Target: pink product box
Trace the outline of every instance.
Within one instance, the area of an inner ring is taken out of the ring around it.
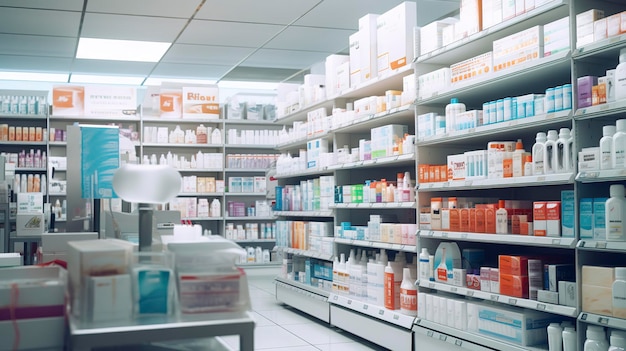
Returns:
[[[234,217],[245,217],[246,215],[245,203],[241,202],[234,202],[230,201],[232,202],[228,202],[228,210],[229,216]]]

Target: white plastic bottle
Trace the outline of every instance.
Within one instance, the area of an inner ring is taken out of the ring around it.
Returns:
[[[626,213],[626,203],[625,190],[623,184],[612,184],[610,187],[610,198],[606,201],[605,210],[605,219],[606,235],[607,241],[626,241],[626,227],[624,222],[624,218]]]
[[[508,213],[505,207],[505,201],[503,200],[499,200],[498,207],[499,207],[496,211],[495,216],[496,214],[496,234],[508,234]]]
[[[551,324],[547,327],[549,351],[562,351],[563,347],[562,332],[562,328],[559,323],[549,323]]]
[[[612,296],[613,316],[622,319],[626,318],[626,267],[615,267],[614,271],[615,273],[615,279],[612,285]]]
[[[577,343],[578,343],[576,331],[574,327],[572,326],[567,326],[563,328],[562,336],[563,342],[563,351],[576,351],[577,349]]]
[[[613,136],[613,153],[612,160],[613,168],[618,169],[623,169],[626,165],[626,119],[620,119],[616,121],[616,132]]]
[[[612,158],[613,150],[613,136],[616,131],[616,127],[612,125],[603,126],[603,136],[600,140],[599,144],[601,156],[600,161],[600,169],[605,170],[613,168]]]
[[[622,351],[626,350],[626,332],[618,330],[612,330],[610,336],[610,346],[608,350],[611,351]]]
[[[570,132],[569,128],[561,128],[559,132],[559,137],[556,143],[556,166],[555,173],[565,173],[573,171],[572,157],[572,153],[573,139]]]
[[[619,58],[619,63],[616,68],[615,73],[615,100],[618,101],[622,99],[626,98],[626,48],[621,48]]]
[[[429,281],[430,277],[430,273],[429,266],[430,268],[429,257],[429,253],[427,248],[422,248],[419,257],[419,279],[424,282]]]
[[[390,310],[395,310],[397,307],[395,303],[395,282],[394,271],[392,267],[391,262],[389,262],[385,268],[384,275],[384,307]]]
[[[403,279],[401,284],[400,293],[400,305],[401,313],[412,316],[417,316],[417,289],[415,285],[409,268],[403,268]]]
[[[466,107],[465,104],[459,102],[457,98],[452,98],[450,104],[447,105],[445,110],[446,126],[446,130],[448,133],[457,130],[456,117],[457,114],[461,113],[466,111]]]
[[[220,217],[221,211],[221,205],[219,200],[217,199],[213,199],[211,203],[210,210],[210,216],[213,217]]]
[[[532,175],[541,175],[545,174],[545,161],[544,163],[545,145],[547,138],[546,133],[542,132],[538,132],[536,136],[536,142],[532,148],[532,158],[533,166]]]
[[[586,340],[584,344],[584,351],[608,351],[609,347],[609,344],[606,338],[604,327],[592,325],[588,325],[586,333]]]
[[[547,139],[545,143],[544,152],[544,167],[545,171],[544,174],[552,174],[556,173],[557,165],[556,148],[557,146],[558,134],[556,130],[549,130],[547,135]]]

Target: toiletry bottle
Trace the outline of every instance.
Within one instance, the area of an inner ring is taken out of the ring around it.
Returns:
[[[496,234],[508,234],[508,213],[506,209],[505,208],[505,201],[503,200],[499,200],[498,205],[498,210],[496,210]]]
[[[523,175],[524,176],[529,176],[533,175],[533,168],[532,155],[526,155],[524,160]]]
[[[557,166],[556,151],[556,145],[558,138],[558,134],[556,130],[549,130],[547,135],[547,139],[545,143],[544,152],[544,167],[545,171],[544,174],[552,174],[556,173]]]
[[[612,162],[613,146],[613,136],[616,132],[616,127],[612,125],[607,125],[602,128],[603,136],[600,140],[599,144],[600,150],[600,170],[606,170],[614,168]]]
[[[615,280],[612,285],[612,296],[613,316],[622,319],[626,318],[626,267],[615,267],[614,271],[615,273]]]
[[[609,346],[610,346],[606,339],[605,331],[603,327],[594,325],[588,325],[586,332],[586,340],[584,344],[584,351],[608,351]]]
[[[417,289],[415,285],[409,268],[403,268],[403,279],[401,284],[400,301],[400,305],[401,313],[412,316],[417,316]]]
[[[624,185],[620,184],[612,184],[610,187],[610,198],[606,201],[605,210],[605,217],[606,239],[608,241],[626,241],[626,229],[624,221],[624,217],[626,213],[626,202]]]
[[[391,265],[391,262],[389,262],[385,268],[384,275],[384,307],[390,310],[396,310],[395,299],[395,282],[394,271]]]
[[[545,159],[544,161],[545,153],[545,145],[547,138],[546,133],[542,132],[538,132],[536,136],[536,143],[533,145],[532,152],[533,170],[532,175],[541,175],[545,174]]]
[[[446,283],[448,282],[448,268],[446,260],[447,260],[446,253],[446,247],[442,247],[442,251],[441,260],[438,266],[437,266],[435,274],[436,274],[436,280],[439,281]]]
[[[213,217],[220,217],[221,210],[221,206],[220,202],[217,198],[212,200],[210,210],[210,216]]]
[[[445,109],[445,118],[446,132],[450,133],[451,132],[457,130],[456,119],[456,115],[466,111],[466,107],[465,104],[459,102],[457,98],[452,98],[450,104],[447,105]]]
[[[610,336],[610,346],[608,350],[609,351],[622,351],[626,350],[626,332],[619,330],[612,330]]]
[[[422,248],[419,257],[419,275],[420,273],[419,279],[424,282],[429,281],[430,275],[431,275],[429,269],[429,253],[427,248]]]
[[[550,323],[548,327],[547,327],[549,351],[562,351],[562,345],[563,347],[562,338],[562,329],[559,323]]]
[[[616,121],[616,132],[613,136],[613,153],[612,162],[613,168],[618,169],[626,168],[626,119],[620,119]]]
[[[220,129],[216,128],[215,128],[212,133],[211,138],[211,144],[221,144],[222,142],[222,134]]]
[[[563,341],[563,351],[576,351],[577,349],[577,343],[578,343],[576,331],[574,327],[572,326],[567,326],[563,327],[562,337]]]
[[[626,98],[626,48],[621,48],[619,58],[619,63],[615,70],[615,100],[618,101],[622,99]]]
[[[572,144],[573,140],[571,136],[570,130],[567,128],[561,128],[559,132],[559,137],[556,143],[556,166],[555,173],[564,173],[573,171],[572,162]]]

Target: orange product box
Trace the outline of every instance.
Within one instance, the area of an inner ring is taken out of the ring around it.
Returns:
[[[449,218],[450,216],[449,225],[449,230],[453,232],[459,232],[460,230],[460,220],[461,222],[460,215],[460,209],[456,208],[453,208],[449,209]]]
[[[528,276],[522,275],[523,276],[517,275],[507,274],[500,272],[500,294],[510,296],[521,298],[529,298],[529,281]]]
[[[445,182],[448,180],[447,171],[447,165],[441,165],[439,166],[440,172],[440,177],[439,181],[441,182]]]
[[[432,181],[435,182],[440,182],[441,180],[441,175],[440,171],[441,167],[440,166],[437,166],[433,167]]]
[[[548,236],[561,237],[561,201],[550,201],[546,203],[546,235]]]
[[[621,33],[626,33],[626,11],[620,13],[620,29]]]
[[[430,182],[429,181],[429,170],[431,166],[426,164],[419,164],[418,167],[418,184],[422,184]]]
[[[528,257],[524,256],[499,255],[499,267],[500,273],[515,275],[528,275]]]
[[[599,92],[598,85],[594,85],[593,87],[592,85],[592,105],[598,105],[599,103]]]
[[[604,83],[598,85],[598,104],[603,104],[607,102],[606,91],[606,84]]]
[[[475,211],[475,232],[478,233],[484,233],[486,232],[485,221],[485,213],[486,207],[483,206],[485,205],[477,205]]]
[[[477,290],[481,290],[481,284],[480,275],[474,274],[467,274],[466,277],[466,287],[470,289]]]
[[[533,235],[533,223],[531,222],[520,222],[520,235]]]
[[[485,233],[491,234],[495,234],[496,232],[496,220],[495,215],[496,209],[492,206],[487,206],[485,209]]]
[[[519,214],[515,214],[511,216],[511,229],[512,234],[522,234],[521,228],[521,224],[528,221],[527,219],[527,215]],[[527,235],[527,232],[523,234]]]
[[[512,178],[513,176],[513,165],[512,158],[507,158],[503,159],[503,177],[506,178]]]
[[[547,236],[547,213],[546,208],[547,202],[543,201],[538,202],[533,202],[533,224],[534,230],[533,232],[535,236]]]
[[[475,233],[476,231],[476,208],[473,208],[469,209],[469,227],[467,231],[471,233]]]
[[[470,232],[470,223],[471,209],[469,208],[463,208],[461,209],[460,210],[460,226],[459,231],[464,232]]]
[[[429,177],[429,182],[435,182],[439,181],[436,179],[439,178],[435,176],[435,172],[438,167],[439,166],[432,166],[432,164],[429,168],[429,174],[428,179]]]

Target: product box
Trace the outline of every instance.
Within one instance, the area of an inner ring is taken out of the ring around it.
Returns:
[[[596,42],[607,38],[607,28],[608,18],[603,18],[597,20],[593,22],[593,41]],[[619,24],[618,27],[619,29]]]
[[[558,281],[575,281],[575,269],[574,265],[570,264],[547,264],[548,274],[548,289],[549,291],[558,292]]]
[[[427,54],[442,47],[443,45],[443,32],[445,28],[452,26],[455,21],[449,18],[442,20],[438,21],[434,21],[420,28],[420,54],[423,55]]]
[[[606,240],[606,219],[605,208],[606,202],[609,198],[593,198],[593,239],[602,241]]]
[[[491,268],[489,267],[481,267],[480,270],[480,290],[486,292],[491,292],[490,287],[491,289]]]
[[[576,307],[577,295],[577,287],[576,282],[563,281],[559,281],[558,284],[559,304],[572,307]]]
[[[45,229],[44,215],[40,212],[25,212],[16,214],[16,223],[15,227],[16,232],[16,236],[20,237],[23,236],[38,236],[42,235]]]
[[[217,85],[208,85],[206,86],[184,87],[182,89],[182,114],[183,118],[198,118],[219,119],[220,114],[219,97],[219,89]]]
[[[465,82],[474,78],[484,77],[493,72],[493,61],[492,52],[489,52],[482,54],[460,62],[450,65],[451,75],[451,83],[454,84]]]
[[[555,304],[559,304],[559,293],[554,291],[542,290],[538,290],[537,293],[537,301],[546,303]]]
[[[307,169],[314,169],[319,167],[320,159],[321,154],[328,152],[328,140],[319,138],[321,139],[315,139],[307,142]]]
[[[559,237],[561,236],[561,205],[560,201],[550,201],[546,203],[546,236]]]
[[[614,268],[610,267],[603,267],[582,265],[582,287],[581,291],[582,305],[582,311],[587,312],[611,316],[612,314],[612,285],[615,279],[614,272]]]
[[[393,145],[401,142],[405,134],[408,133],[408,127],[404,125],[387,125],[371,129],[371,138],[372,158],[376,158],[385,157],[393,155]]]
[[[364,82],[377,76],[378,71],[377,64],[377,20],[380,15],[374,14],[367,14],[359,19],[358,24],[359,28],[358,32],[360,49],[359,50],[360,59],[358,61],[360,69],[360,81]],[[354,86],[352,81],[350,86]]]
[[[543,26],[536,26],[497,40],[493,41],[493,69],[495,72],[515,67],[530,61],[543,58]]]
[[[581,239],[586,238],[594,238],[594,214],[593,210],[594,204],[594,200],[591,198],[581,198],[579,205],[579,217],[580,235],[579,233]]]
[[[580,48],[586,45],[594,42],[594,33],[595,21],[599,20],[604,18],[604,10],[592,9],[576,15],[576,27],[577,38],[576,47]]]
[[[621,13],[617,13],[606,18],[607,25],[606,26],[606,37],[613,37],[621,34]],[[594,40],[595,38],[595,31],[594,33]]]
[[[487,336],[492,337],[522,346],[531,346],[545,344],[547,339],[547,326],[552,322],[560,320],[556,316],[549,314],[533,310],[501,306],[492,306],[484,304],[478,305],[478,323],[479,333]]]
[[[242,192],[242,177],[229,177],[228,182],[229,182],[228,187],[228,192],[233,193],[238,193]]]
[[[437,113],[427,113],[423,114],[417,116],[417,135],[418,139],[430,137],[435,135]]]
[[[499,280],[500,288],[500,294],[510,296],[521,298],[529,298],[529,280],[528,276],[524,276],[508,274],[503,274],[501,271]]]
[[[418,99],[425,99],[430,97],[434,94],[449,88],[451,81],[451,71],[449,67],[443,67],[443,68],[427,73],[418,76]]]
[[[455,268],[460,269],[462,268],[461,254],[458,246],[456,243],[448,242],[441,242],[439,245],[435,253],[434,261],[435,273],[435,281],[443,283],[452,284],[454,280],[454,276],[453,271]],[[465,277],[464,276],[460,279],[464,281]]]
[[[117,275],[95,276],[86,276],[86,295],[88,300],[86,304],[86,317],[88,321],[96,322],[117,321],[125,321],[131,318],[133,310],[131,292],[131,280],[129,274],[121,274]]]
[[[500,293],[500,284],[499,279],[500,277],[499,268],[490,268],[490,291],[493,293]]]
[[[404,1],[397,6],[381,15],[376,19],[377,37],[376,41],[377,59],[377,69],[379,75],[387,74],[392,70],[398,69],[411,63],[414,59],[413,38],[413,29],[417,24],[417,11],[415,2]]]
[[[533,218],[534,236],[547,236],[547,202],[533,202]]]
[[[566,51],[570,49],[570,33],[569,16],[558,20],[545,24],[543,29],[544,47],[544,57],[550,56],[562,51]]]
[[[584,76],[577,79],[578,92],[577,101],[577,106],[580,108],[592,106],[593,98],[592,90],[593,86],[597,85],[597,81],[598,77],[596,76]]]
[[[576,224],[575,211],[575,195],[573,190],[565,190],[561,192],[561,237],[574,237],[575,233],[574,228]]]
[[[466,175],[466,158],[464,154],[459,154],[455,155],[447,155],[447,162],[448,166],[447,171],[447,180],[450,181],[460,180],[464,180]]]
[[[361,65],[361,52],[363,49],[360,42],[362,36],[361,32],[357,32],[349,36],[349,54],[350,76],[350,86],[353,87],[358,86],[362,82]]]
[[[473,34],[480,32],[482,29],[482,0],[461,0],[460,5],[459,22],[455,26],[455,39],[462,39]]]
[[[338,86],[339,85],[338,78],[333,72],[336,72],[338,67],[342,64],[350,61],[349,55],[340,55],[334,54],[328,56],[325,61],[325,72],[329,72],[325,76],[325,83],[326,97],[332,97],[340,93]]]
[[[539,259],[529,259],[528,262],[529,291],[529,299],[533,300],[537,300],[537,291],[544,288],[544,283],[543,285],[544,276],[543,262]]]
[[[503,14],[502,15],[503,5],[503,0],[482,0],[482,29],[484,30],[502,22]]]
[[[528,276],[528,257],[522,256],[500,255],[498,257],[500,274],[504,274],[522,276]]]

